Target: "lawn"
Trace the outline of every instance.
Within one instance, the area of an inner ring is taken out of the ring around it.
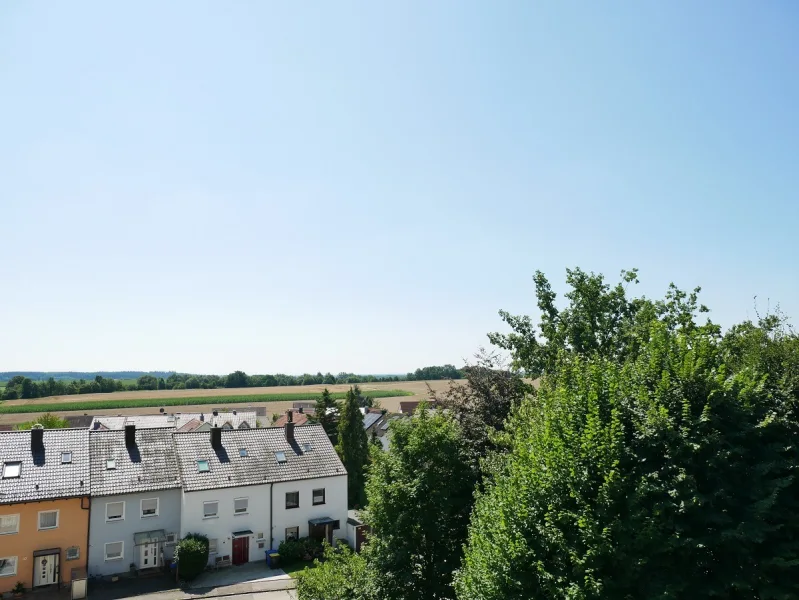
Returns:
[[[297,574],[302,572],[306,567],[311,568],[315,568],[315,561],[297,561],[285,566],[279,566],[286,574],[295,579],[297,578]]]
[[[11,414],[49,412],[110,410],[128,408],[140,408],[191,405],[216,405],[267,402],[292,401],[314,401],[319,399],[319,392],[309,392],[305,393],[292,393],[260,394],[229,396],[214,396],[151,398],[110,400],[76,401],[52,403],[33,401],[27,404],[5,405],[0,405],[0,414]],[[372,398],[382,398],[413,395],[413,393],[405,390],[368,390],[361,393]],[[330,393],[334,399],[339,400],[346,398],[346,392]]]

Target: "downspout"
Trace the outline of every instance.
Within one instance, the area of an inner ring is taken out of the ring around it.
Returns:
[[[273,488],[274,482],[270,482],[270,511],[269,528],[270,536],[269,551],[273,550],[273,533],[272,529],[273,525]]]

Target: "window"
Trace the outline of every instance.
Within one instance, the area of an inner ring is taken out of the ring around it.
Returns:
[[[20,477],[21,466],[21,462],[17,461],[12,462],[8,462],[4,463],[2,478],[16,478]]]
[[[216,554],[218,551],[218,540],[216,539],[209,539],[209,554]]]
[[[111,458],[113,459],[107,459],[106,462],[106,469],[109,470],[113,470],[116,468],[115,459]]]
[[[148,499],[141,499],[141,518],[156,516],[158,515],[159,507],[159,498],[152,498]]]
[[[299,539],[299,527],[290,527],[286,528],[285,533],[285,540],[295,540]]]
[[[64,464],[71,464],[72,462],[72,452],[70,451],[66,451],[61,453],[61,463]]]
[[[303,451],[304,453],[311,452],[312,450],[312,445],[309,443],[303,443]]]
[[[209,464],[208,460],[198,460],[197,462],[197,466],[198,472],[202,473],[205,472],[209,472],[210,470]]]
[[[0,577],[3,577],[16,575],[17,569],[17,556],[11,557],[4,557],[0,558]]]
[[[324,488],[318,489],[313,490],[313,505],[325,504],[325,489]]]
[[[217,517],[218,513],[218,501],[209,501],[203,503],[204,513],[204,518],[212,518]]]
[[[105,558],[106,561],[116,560],[120,560],[123,558],[124,544],[123,540],[116,542],[112,542],[104,544]]]
[[[332,524],[332,529],[335,530],[340,529],[340,522],[339,520],[335,520]]]
[[[275,452],[275,457],[278,463],[286,463],[287,461],[285,453],[281,451],[277,451],[279,452]]]
[[[176,533],[168,533],[167,535],[166,533],[166,538],[165,545],[167,546],[171,546],[175,545],[176,541],[177,535]]]
[[[299,507],[299,492],[286,492],[286,499],[285,503],[286,505],[286,509],[290,509]]]
[[[248,498],[238,498],[234,500],[234,514],[246,514],[248,511]]]
[[[19,514],[14,514],[12,515],[0,515],[0,535],[9,534],[15,534],[19,532]]]
[[[49,529],[53,529],[58,527],[58,517],[59,513],[58,509],[53,511],[42,511],[38,513],[38,523],[39,521],[38,529],[41,530]]]
[[[239,451],[240,457],[246,457],[248,456],[248,452],[247,448],[240,448]]]
[[[122,502],[110,502],[106,503],[106,521],[115,521],[124,520],[125,502],[121,501]]]
[[[71,560],[75,560],[79,559],[80,555],[80,550],[78,546],[72,546],[67,548],[66,553],[66,560],[70,561]]]

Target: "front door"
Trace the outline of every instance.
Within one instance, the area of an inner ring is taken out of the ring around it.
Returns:
[[[34,587],[56,584],[58,578],[59,554],[48,554],[34,557]]]
[[[249,562],[249,539],[248,535],[243,537],[239,537],[233,538],[232,562],[235,565],[243,564]]]
[[[160,554],[159,549],[159,545],[156,541],[152,543],[147,543],[140,546],[140,556],[139,569],[146,569],[161,566]]]

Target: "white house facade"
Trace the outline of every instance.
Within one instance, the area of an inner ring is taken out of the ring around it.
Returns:
[[[124,430],[89,431],[91,482],[91,507],[89,532],[88,573],[90,577],[101,577],[127,572],[132,568],[138,571],[155,570],[161,568],[171,560],[175,543],[180,532],[181,493],[179,476],[172,438],[173,428],[138,429],[133,425],[127,425]]]
[[[332,542],[333,537],[344,537],[347,514],[347,474],[321,425],[296,426],[289,422],[285,428],[246,429],[222,430],[219,426],[207,431],[174,434],[174,439],[182,483],[180,532],[182,537],[189,533],[202,533],[209,538],[212,552],[211,561],[229,561],[236,564],[265,559],[265,551],[275,547],[289,535],[323,537]]]

